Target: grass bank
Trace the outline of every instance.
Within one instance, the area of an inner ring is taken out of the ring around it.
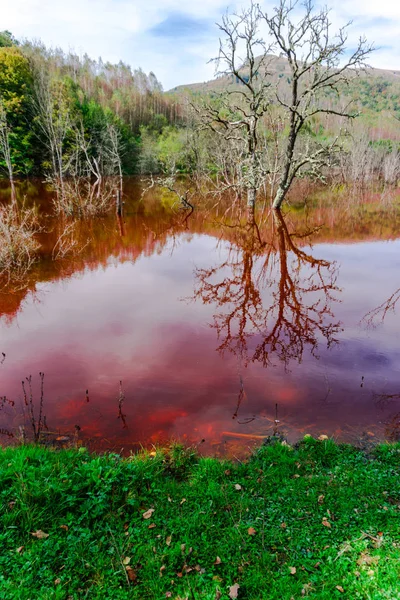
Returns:
[[[48,599],[217,599],[331,598],[399,599],[400,553],[400,444],[378,446],[370,456],[350,446],[339,446],[332,442],[307,439],[294,448],[280,443],[263,446],[245,463],[198,457],[193,451],[177,447],[124,459],[114,454],[102,456],[91,455],[83,449],[54,451],[40,447],[25,446],[0,450],[1,527],[0,532],[0,598],[41,600]]]

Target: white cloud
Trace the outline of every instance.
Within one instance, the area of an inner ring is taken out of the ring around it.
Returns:
[[[214,75],[214,66],[206,63],[218,51],[218,30],[214,23],[219,20],[230,0],[197,0],[183,6],[180,0],[76,0],[0,0],[1,28],[10,29],[17,38],[41,38],[46,45],[59,46],[67,50],[72,48],[79,53],[86,53],[95,58],[101,55],[103,59],[115,62],[121,59],[131,64],[133,68],[141,66],[146,72],[153,70],[166,89],[178,84],[209,79]],[[400,68],[400,2],[384,0],[377,4],[375,0],[349,0],[345,3],[341,0],[327,0],[332,8],[331,17],[335,28],[351,19],[353,24],[350,30],[349,43],[355,42],[358,36],[364,34],[382,48],[372,55],[370,64],[383,68]],[[171,15],[200,21],[195,35],[166,35],[160,35],[160,28],[171,24]],[[269,0],[264,5],[271,8],[276,3]],[[235,0],[229,5],[240,7],[240,1]]]

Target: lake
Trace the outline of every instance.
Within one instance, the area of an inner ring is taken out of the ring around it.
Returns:
[[[400,211],[379,204],[372,194],[365,203],[346,201],[336,205],[322,196],[305,207],[293,206],[279,218],[265,211],[253,222],[222,204],[206,210],[197,205],[191,216],[175,205],[169,193],[152,189],[143,198],[140,181],[133,179],[125,183],[123,220],[113,213],[102,219],[73,223],[52,217],[51,193],[35,182],[21,184],[20,195],[40,206],[43,214],[42,255],[23,284],[0,291],[0,395],[2,399],[0,418],[3,444],[14,441],[9,434],[24,424],[29,434],[29,393],[26,407],[21,381],[32,375],[32,403],[38,417],[43,372],[43,411],[49,431],[70,437],[78,425],[80,438],[92,448],[125,451],[174,439],[197,445],[203,453],[238,455],[278,430],[293,442],[308,433],[356,443],[397,438],[400,430],[400,302]]]

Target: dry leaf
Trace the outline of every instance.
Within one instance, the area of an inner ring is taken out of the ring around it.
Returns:
[[[233,600],[238,598],[238,591],[240,587],[239,584],[234,584],[234,585],[229,587],[229,598]]]
[[[171,598],[172,596],[172,592],[166,592],[165,597],[167,598]]]
[[[24,547],[25,546],[21,546],[17,548],[16,551],[17,553],[21,553]]]
[[[181,505],[186,502],[186,498],[183,498],[180,503],[180,505]]]
[[[129,565],[131,558],[129,557],[125,557],[123,560],[123,565]]]
[[[371,556],[366,552],[362,552],[357,562],[358,565],[364,565],[362,564],[370,565],[377,564],[379,560],[379,556]]]
[[[66,525],[61,525],[60,528],[66,531],[70,530],[68,529],[70,528]]]
[[[172,536],[168,536],[166,539],[166,545],[169,546],[170,546],[172,540]]]
[[[243,488],[242,487],[240,484],[235,484],[235,489],[239,491]]]
[[[215,600],[220,600],[222,596],[222,594],[220,590],[218,589],[217,588],[215,596]]]
[[[213,564],[216,565],[221,564],[222,561],[221,560],[219,556],[217,556],[216,559]]]
[[[318,503],[321,504],[324,502],[325,496],[321,494],[322,495],[319,495],[318,499]]]
[[[160,571],[160,577],[161,577],[163,572],[166,568],[165,565],[162,565],[160,568],[159,573]]]
[[[148,527],[150,529],[152,529],[156,527],[156,524],[155,523],[151,523]]]
[[[326,435],[323,434],[319,436],[318,439],[320,441],[324,441],[329,439],[327,435]]]
[[[344,593],[344,590],[342,586],[337,585],[336,587],[335,585],[336,588],[339,592]]]
[[[137,573],[136,572],[132,567],[128,566],[126,566],[126,572],[129,580],[132,581],[136,581],[137,577]]]
[[[186,544],[181,544],[180,548],[182,553],[184,553],[186,549]]]
[[[295,575],[297,571],[296,567],[289,567],[289,570],[291,575]]]
[[[31,532],[31,534],[32,536],[37,538],[38,539],[44,539],[49,537],[49,534],[46,533],[41,530],[37,530],[36,532]]]
[[[155,509],[152,508],[148,510],[144,513],[143,514],[143,518],[145,519],[149,519],[152,515],[154,513]]]
[[[55,585],[59,585],[61,583],[61,579],[57,578],[54,582]]]
[[[247,533],[248,531],[248,534],[252,536],[256,534],[256,530],[252,527],[249,527]]]
[[[280,526],[282,529],[286,529],[287,525],[285,522],[282,522]]]
[[[324,517],[322,521],[322,525],[324,525],[326,527],[331,528],[331,525],[328,520]]]
[[[12,501],[8,503],[8,505],[11,511],[12,510],[13,510],[16,504],[16,501]]]

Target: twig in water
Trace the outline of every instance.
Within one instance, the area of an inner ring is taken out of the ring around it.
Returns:
[[[126,417],[126,415],[122,412],[124,400],[125,400],[125,397],[122,386],[122,381],[120,381],[119,393],[118,402],[118,419],[122,419],[121,420],[123,424],[123,428],[127,428]]]
[[[46,418],[43,414],[44,396],[44,373],[40,372],[39,375],[41,381],[40,390],[40,399],[38,421],[36,422],[34,406],[34,402],[32,388],[32,376],[27,377],[26,381],[28,384],[29,397],[25,386],[25,382],[22,380],[22,386],[25,406],[27,406],[29,411],[29,416],[35,442],[39,441],[43,427],[47,427]]]

